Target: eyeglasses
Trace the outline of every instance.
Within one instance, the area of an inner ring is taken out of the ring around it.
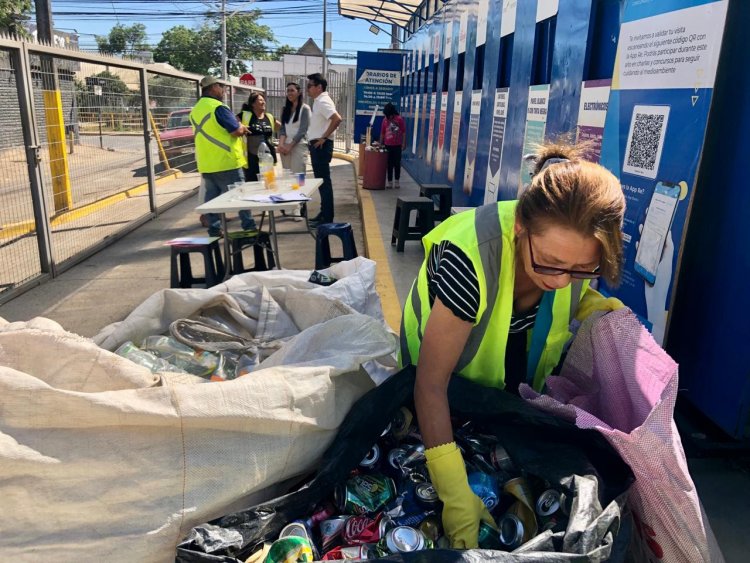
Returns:
[[[540,265],[535,262],[530,232],[527,235],[532,268],[535,273],[543,275],[556,276],[567,274],[576,279],[595,279],[600,277],[600,266],[598,266],[592,271],[586,271],[572,270],[561,268]]]

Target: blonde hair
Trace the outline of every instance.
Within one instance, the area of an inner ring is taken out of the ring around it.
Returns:
[[[551,225],[569,228],[583,235],[592,237],[599,241],[602,250],[601,275],[610,286],[616,286],[620,280],[623,258],[622,227],[625,205],[625,199],[619,182],[613,174],[603,167],[583,159],[589,146],[568,144],[564,139],[540,145],[533,160],[531,183],[520,197],[516,211],[516,219],[524,229],[534,232],[540,232]]]

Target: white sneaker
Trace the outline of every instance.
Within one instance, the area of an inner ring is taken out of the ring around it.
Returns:
[[[400,184],[399,180],[397,180],[394,182],[394,186],[396,189],[400,189]]]
[[[393,187],[393,183],[391,182],[386,182],[385,188],[388,189],[392,189]]]

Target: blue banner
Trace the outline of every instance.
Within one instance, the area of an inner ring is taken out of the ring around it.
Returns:
[[[383,115],[382,110],[386,103],[392,102],[401,113],[401,79],[403,64],[403,55],[396,53],[365,52],[359,51],[357,55],[357,73],[355,118],[354,129],[354,141],[358,143],[365,138],[366,131],[375,110],[377,114],[373,127],[372,138],[378,140]]]

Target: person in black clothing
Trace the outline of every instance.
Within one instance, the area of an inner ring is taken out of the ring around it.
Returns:
[[[262,93],[254,92],[249,95],[248,102],[244,104],[238,117],[243,125],[247,127],[245,140],[247,148],[247,156],[248,164],[245,170],[245,181],[255,181],[260,173],[258,155],[258,151],[261,143],[265,143],[276,164],[277,160],[276,152],[273,140],[273,136],[276,129],[276,122],[271,114],[266,112],[266,102]]]

